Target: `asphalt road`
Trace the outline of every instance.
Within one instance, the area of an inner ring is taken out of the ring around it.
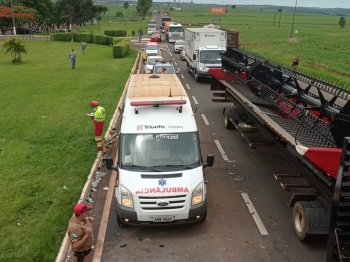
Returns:
[[[173,59],[175,67],[181,71],[178,75],[186,90],[194,108],[198,107],[195,115],[200,134],[202,154],[204,159],[210,153],[215,154],[215,165],[211,168],[206,168],[206,174],[208,194],[208,215],[206,221],[196,224],[184,226],[164,227],[121,227],[117,225],[115,217],[115,196],[110,209],[101,262],[124,261],[220,261],[259,261],[263,262],[272,261],[314,262],[325,261],[326,253],[326,237],[318,237],[308,243],[302,243],[295,236],[292,224],[292,210],[287,206],[291,195],[282,189],[272,175],[273,171],[296,173],[298,165],[291,160],[276,144],[251,149],[237,131],[224,129],[224,119],[222,113],[224,104],[211,102],[212,96],[209,83],[195,83],[193,76],[186,72],[185,62],[180,60],[180,54],[173,54],[173,44],[159,43],[163,48],[162,56],[166,59]],[[95,204],[95,216],[103,212],[103,203],[98,204],[106,193],[102,191]],[[145,44],[135,42],[133,46],[139,50]],[[260,224],[254,221],[258,213],[261,220]],[[99,186],[108,186],[108,179]],[[248,210],[251,205],[255,206],[255,210]],[[219,152],[218,145],[221,145],[223,151]],[[142,67],[139,72],[144,72]]]

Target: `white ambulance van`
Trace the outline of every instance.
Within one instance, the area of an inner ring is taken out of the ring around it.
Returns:
[[[158,75],[136,74],[131,77],[122,109],[122,119],[119,139],[118,158],[117,165],[113,167],[113,158],[105,157],[107,168],[117,171],[117,177],[115,194],[117,202],[117,221],[119,225],[125,224],[130,225],[149,225],[180,224],[191,223],[204,220],[207,214],[207,197],[206,184],[204,178],[204,168],[214,164],[214,155],[208,155],[205,164],[201,156],[199,136],[193,111],[188,97],[183,86],[175,74],[164,74]]]

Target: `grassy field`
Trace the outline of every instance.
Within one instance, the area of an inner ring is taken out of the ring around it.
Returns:
[[[302,61],[299,68],[319,77],[339,82],[343,85],[350,84],[350,62],[349,64],[350,50],[347,45],[350,41],[350,25],[346,25],[344,29],[340,29],[338,25],[339,16],[322,15],[318,15],[296,12],[294,27],[292,33],[293,41],[288,40],[290,39],[293,19],[293,12],[283,11],[281,14],[281,19],[279,24],[279,12],[271,10],[266,10],[242,8],[233,9],[228,7],[228,13],[221,16],[221,22],[212,21],[213,15],[210,14],[210,6],[197,7],[181,7],[182,11],[173,11],[169,13],[173,21],[177,21],[182,23],[186,28],[191,24],[195,24],[202,23],[207,24],[211,23],[218,24],[222,28],[239,31],[241,35],[242,48],[272,61],[290,66],[292,60],[297,53]],[[136,21],[126,23],[122,21],[117,22],[115,16],[116,12],[124,12],[123,6],[109,5],[109,11],[102,18],[101,26],[111,29],[126,29],[130,36],[132,30],[136,31],[140,27],[145,28],[151,16],[147,14],[146,20],[142,21],[136,16],[135,7],[130,7],[126,12],[126,19],[139,19]],[[151,10],[170,9],[165,6],[153,6]],[[91,28],[96,33],[97,24],[85,28]],[[297,35],[294,30],[298,30]],[[133,8],[132,13],[130,8]]]
[[[282,12],[279,27],[279,11],[276,15],[275,26],[274,23],[275,11],[267,10],[241,8],[233,9],[228,7],[228,13],[221,16],[221,21],[219,24],[221,28],[239,31],[241,35],[242,48],[250,52],[252,52],[278,63],[289,65],[296,54],[300,56],[302,61],[300,67],[301,70],[307,70],[322,77],[344,82],[350,85],[350,62],[349,64],[350,50],[347,45],[350,41],[350,25],[341,30],[338,25],[339,16],[316,15],[296,12],[296,15],[292,37],[297,37],[299,43],[290,41],[293,17],[293,12]],[[179,21],[186,26],[195,23],[211,23],[218,24],[217,22],[213,22],[209,7],[196,8],[192,7],[185,7],[180,11],[173,11],[170,15],[173,21]],[[297,35],[294,30],[298,30]]]
[[[2,202],[2,210],[0,218],[0,261],[12,262],[23,261],[54,261],[58,251],[72,213],[72,208],[78,199],[96,156],[92,121],[84,114],[91,112],[90,101],[96,99],[106,108],[107,114],[106,123],[110,122],[137,54],[134,49],[127,57],[113,60],[111,47],[90,44],[85,55],[81,54],[79,43],[70,43],[39,41],[27,41],[28,54],[23,56],[23,63],[19,65],[12,64],[10,55],[0,54],[0,77],[1,81],[0,100],[2,111],[0,122],[0,180],[0,198]],[[71,69],[68,54],[71,48],[76,48],[78,55],[75,70]]]

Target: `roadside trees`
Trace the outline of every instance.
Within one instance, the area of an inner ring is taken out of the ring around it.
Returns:
[[[345,26],[346,22],[346,18],[343,16],[341,17],[340,17],[339,21],[339,25],[342,30]]]

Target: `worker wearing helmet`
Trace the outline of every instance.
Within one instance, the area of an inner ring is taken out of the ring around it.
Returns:
[[[103,145],[102,136],[105,118],[105,109],[101,106],[99,105],[98,101],[94,101],[96,100],[92,101],[91,102],[91,107],[94,108],[95,112],[96,113],[89,114],[90,118],[94,121],[94,131],[95,139],[97,146],[98,151],[102,151],[103,149]]]

